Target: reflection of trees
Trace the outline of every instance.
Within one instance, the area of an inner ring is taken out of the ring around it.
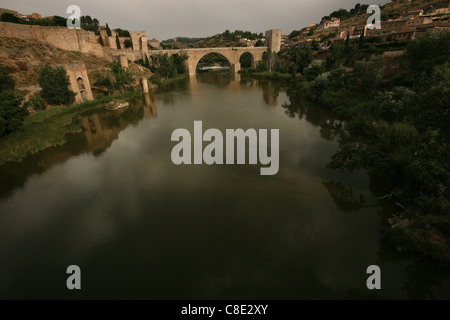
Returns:
[[[0,198],[7,194],[16,188],[23,186],[29,177],[37,173],[41,173],[57,164],[61,163],[74,156],[85,153],[91,152],[96,156],[100,155],[111,146],[112,142],[118,138],[119,133],[125,129],[131,124],[136,124],[144,118],[157,116],[157,110],[154,95],[150,94],[148,99],[144,96],[135,98],[130,102],[130,106],[122,111],[116,112],[107,111],[102,108],[89,111],[80,116],[79,122],[83,129],[82,133],[68,135],[67,139],[67,143],[61,146],[51,147],[36,154],[28,157],[19,163],[14,162],[5,164],[0,167],[0,175],[4,182],[0,184]]]
[[[259,84],[263,91],[263,96],[265,103],[271,106],[276,106],[278,103],[278,98],[280,90],[281,89],[278,83],[273,81],[260,81]]]
[[[348,140],[348,135],[344,129],[344,123],[331,113],[316,105],[308,101],[304,96],[302,90],[291,89],[286,91],[291,102],[283,105],[286,115],[292,118],[304,119],[313,125],[320,128],[320,133],[323,138],[329,141],[334,141],[337,139],[341,142]],[[417,260],[412,260],[405,269],[407,277],[402,288],[406,293],[409,299],[434,299],[435,288],[445,284],[449,277],[447,270],[433,264],[429,261]],[[387,228],[392,228],[387,223],[387,218],[391,216],[394,210],[399,210],[388,203],[382,202],[372,205],[367,205],[365,200],[362,194],[358,196],[352,188],[338,182],[330,181],[323,183],[337,207],[345,213],[355,212],[368,207],[377,207],[377,212],[382,216],[385,223],[380,229]],[[407,256],[399,255],[397,251],[384,245],[380,245],[377,264],[381,266],[385,263],[403,263],[411,258]],[[386,182],[385,181],[385,174],[376,170],[372,170],[368,172],[370,179],[370,191],[375,197],[385,193]],[[347,298],[352,299],[375,299],[379,298],[377,292],[368,292],[354,288],[347,292]]]
[[[221,88],[225,87],[229,85],[232,79],[231,71],[227,70],[223,70],[221,71],[216,71],[202,72],[198,74],[198,78],[200,82],[213,85]]]
[[[337,183],[333,181],[329,181],[322,184],[327,188],[330,195],[339,209],[347,213],[351,212],[355,212],[361,209],[364,204],[365,204],[365,200],[362,194],[359,195],[359,198],[355,198],[353,190],[351,187],[347,187],[340,183]]]
[[[329,112],[319,106],[308,101],[304,95],[300,90],[287,90],[287,94],[291,103],[286,103],[282,106],[285,110],[285,112],[289,117],[293,118],[297,116],[301,119],[305,118],[305,120],[316,127],[320,127],[321,137],[328,141],[333,141],[337,138],[344,138],[345,134],[343,127],[343,121],[339,120]]]

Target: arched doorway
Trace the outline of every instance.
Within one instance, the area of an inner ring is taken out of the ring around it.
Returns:
[[[78,88],[80,93],[83,100],[87,100],[88,99],[87,90],[86,90],[84,82],[82,78],[80,77],[78,77],[77,80]]]

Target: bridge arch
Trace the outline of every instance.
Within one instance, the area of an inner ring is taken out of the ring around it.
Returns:
[[[217,55],[221,57],[225,60],[226,60],[230,67],[230,69],[234,61],[230,61],[230,58],[223,54],[224,53],[214,52],[208,52],[201,56],[201,57],[199,56],[195,64],[195,69],[196,71],[199,64],[202,60],[203,59],[211,55]]]
[[[246,52],[242,52],[244,53],[240,54],[239,61],[241,68],[253,68],[256,66],[255,59],[255,55],[248,51]]]

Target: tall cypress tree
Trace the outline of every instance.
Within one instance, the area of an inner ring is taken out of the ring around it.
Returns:
[[[106,26],[107,36],[110,37],[112,36],[111,30],[108,25],[108,23],[106,23]]]
[[[118,35],[116,35],[116,41],[117,49],[121,49],[121,47]]]
[[[363,28],[362,33],[359,39],[359,46],[361,49],[364,43],[365,37],[365,28]]]

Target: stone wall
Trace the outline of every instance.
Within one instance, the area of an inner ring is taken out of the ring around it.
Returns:
[[[123,43],[128,37],[124,38],[120,37],[121,49],[117,50],[115,32],[112,31],[112,36],[108,38],[102,30],[103,41],[106,47],[102,47],[99,42],[99,37],[93,32],[80,29],[69,29],[65,27],[49,27],[19,24],[4,22],[0,22],[0,37],[9,37],[26,40],[35,40],[45,42],[63,50],[72,51],[77,51],[92,54],[98,57],[113,61],[118,56],[124,54],[130,61],[134,61],[138,59],[142,59],[148,52],[147,39],[144,32],[132,32],[132,38],[133,48],[125,49]]]
[[[105,57],[101,46],[95,33],[79,29],[69,29],[65,27],[49,27],[17,24],[5,22],[0,22],[0,37],[11,37],[26,40],[36,40],[48,43],[63,50],[74,51],[80,51],[86,53],[90,53],[100,57]]]
[[[69,89],[77,94],[75,97],[75,102],[79,103],[88,100],[94,100],[93,95],[91,90],[91,86],[89,80],[86,69],[84,64],[68,64],[64,66],[69,77],[69,83],[70,81]]]

